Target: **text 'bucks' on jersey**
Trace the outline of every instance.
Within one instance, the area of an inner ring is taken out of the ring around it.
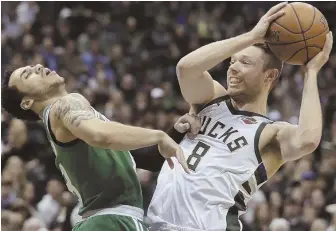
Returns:
[[[141,187],[136,174],[135,163],[129,152],[117,151],[91,146],[79,139],[66,143],[59,143],[50,129],[49,113],[52,105],[50,105],[44,109],[43,116],[43,121],[48,137],[56,156],[56,164],[62,173],[66,181],[67,186],[70,191],[77,196],[82,206],[79,211],[79,215],[83,215],[87,211],[99,209],[108,208],[119,205],[127,205],[136,207],[142,209],[143,204],[142,199]],[[107,118],[92,108],[91,108],[99,119],[107,121]]]
[[[184,152],[185,157],[189,166],[194,172],[190,174],[185,174],[182,168],[176,164],[174,169],[170,169],[166,162],[159,175],[157,187],[149,208],[148,215],[153,225],[161,223],[175,224],[180,227],[193,228],[199,230],[240,230],[240,223],[237,218],[246,210],[246,204],[253,194],[267,179],[266,171],[262,162],[258,147],[260,134],[265,125],[272,122],[267,117],[254,113],[236,110],[233,106],[229,97],[225,96],[215,100],[201,108],[198,114],[202,121],[202,127],[195,139],[190,139],[186,136],[180,144]]]

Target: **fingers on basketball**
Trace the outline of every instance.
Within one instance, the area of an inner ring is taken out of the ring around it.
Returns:
[[[267,20],[269,23],[274,21],[284,15],[286,13],[282,10],[279,11],[272,15],[267,18]]]
[[[331,31],[327,34],[326,39],[326,41],[324,45],[322,52],[323,50],[323,53],[327,56],[324,58],[329,58],[330,53],[332,49],[333,43],[333,36]]]
[[[325,62],[327,62],[329,58],[329,56],[331,52],[333,43],[333,38],[331,30],[326,36],[326,40],[323,47],[322,51],[318,52],[320,53],[314,57],[313,60],[321,60]]]
[[[283,8],[289,3],[287,2],[284,2],[280,3],[276,5],[271,8],[270,9],[266,14],[267,17],[269,17],[275,14]]]

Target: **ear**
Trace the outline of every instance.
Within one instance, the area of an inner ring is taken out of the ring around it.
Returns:
[[[33,104],[34,102],[34,100],[32,99],[26,99],[24,98],[21,102],[20,107],[24,110],[29,110]]]
[[[265,82],[273,82],[277,79],[279,75],[279,71],[276,69],[269,69],[268,71],[267,69],[266,75]]]

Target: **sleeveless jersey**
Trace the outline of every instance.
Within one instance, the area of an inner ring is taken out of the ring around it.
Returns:
[[[267,123],[273,122],[266,117],[255,113],[236,110],[233,106],[229,97],[224,95],[201,108],[198,114],[201,118],[202,124],[201,130],[195,139],[184,138],[180,144],[184,152],[189,168],[194,171],[187,175],[177,163],[172,171],[165,162],[159,175],[156,189],[148,211],[148,215],[153,225],[166,223],[186,228],[176,230],[187,230],[191,228],[199,230],[240,230],[241,225],[237,217],[246,211],[246,204],[253,194],[267,180],[266,171],[259,152],[258,145],[261,132]]]
[[[112,150],[91,146],[79,139],[66,143],[58,142],[55,137],[50,128],[49,114],[52,104],[44,109],[43,116],[43,121],[47,134],[49,140],[56,156],[56,164],[66,181],[67,186],[70,191],[77,196],[82,206],[79,211],[79,215],[83,215],[87,211],[113,207],[119,205],[128,205],[142,209],[143,206],[141,188],[136,174],[135,163],[129,152]],[[96,111],[95,109],[91,108],[99,119],[107,121],[106,117]]]

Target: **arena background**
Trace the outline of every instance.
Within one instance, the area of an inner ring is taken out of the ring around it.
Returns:
[[[188,106],[181,97],[175,72],[175,66],[180,58],[196,48],[213,41],[232,37],[245,32],[252,28],[269,7],[275,4],[270,2],[1,2],[1,73],[8,65],[21,66],[40,63],[47,66],[66,78],[67,87],[70,92],[78,92],[87,97],[94,107],[112,120],[144,127],[167,130],[179,116],[188,111]],[[268,230],[271,223],[282,223],[277,218],[284,217],[290,223],[292,231],[336,231],[336,216],[334,207],[326,205],[336,204],[336,86],[336,58],[335,47],[328,63],[320,72],[318,81],[323,110],[324,123],[323,136],[320,146],[313,154],[295,162],[287,163],[253,198],[243,219],[245,225],[243,230]],[[39,230],[68,231],[75,220],[76,200],[67,192],[62,178],[54,163],[54,155],[47,141],[42,125],[38,123],[26,123],[12,118],[2,110],[1,117],[1,228],[5,231],[35,231]],[[303,85],[303,80],[298,67],[285,65],[281,80],[273,91],[269,100],[269,117],[275,120],[284,120],[297,124]],[[139,177],[142,183],[145,208],[146,209],[153,193],[157,174],[139,170]],[[332,31],[336,32],[336,2],[310,2],[325,15]],[[224,62],[210,71],[214,78],[226,86],[226,70],[229,62]]]

